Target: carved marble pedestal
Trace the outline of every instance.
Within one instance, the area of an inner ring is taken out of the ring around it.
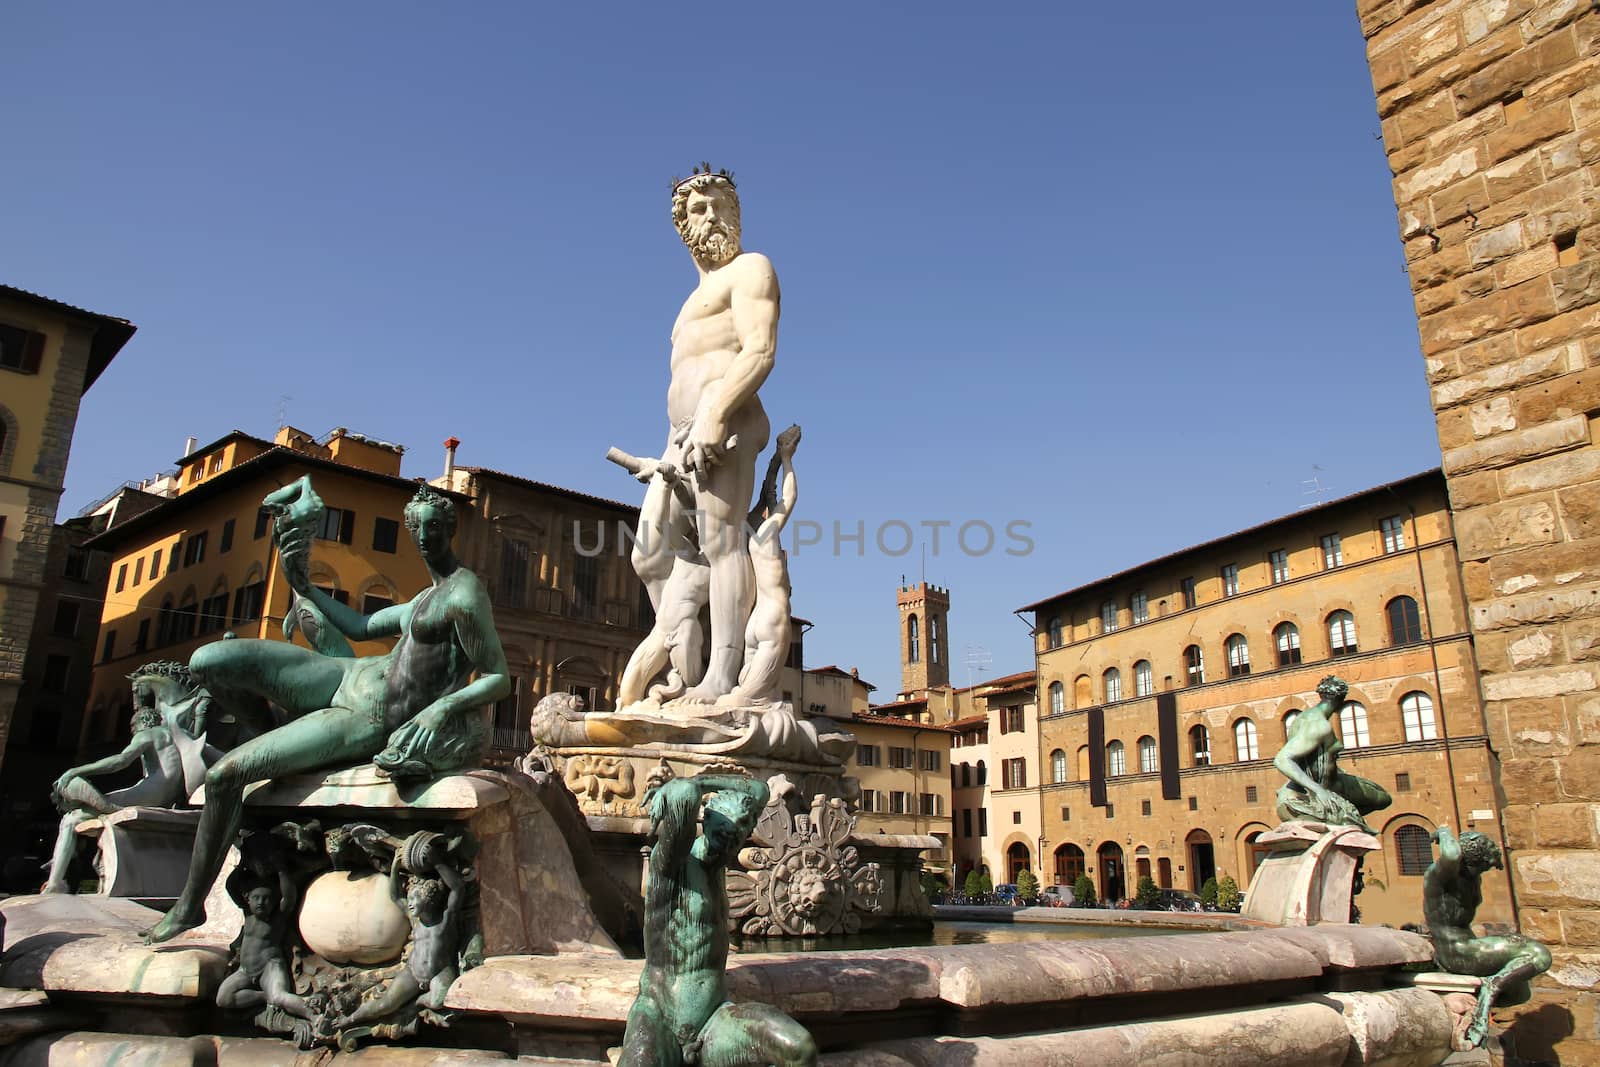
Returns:
[[[1335,826],[1303,821],[1291,821],[1257,837],[1257,844],[1272,850],[1253,876],[1241,913],[1246,917],[1287,926],[1306,926],[1324,922],[1349,923],[1358,870],[1365,854],[1381,847],[1376,837],[1354,826]]]
[[[182,889],[187,873],[199,818],[198,810],[174,810],[161,808],[133,807],[82,822],[75,830],[81,836],[96,838],[101,878],[97,895],[132,898],[145,902],[165,904],[176,898]]]

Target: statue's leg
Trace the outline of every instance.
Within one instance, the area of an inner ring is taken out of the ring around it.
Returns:
[[[664,1014],[654,996],[641,992],[630,1009],[618,1067],[682,1067],[682,1050]]]
[[[1488,1031],[1490,1011],[1496,1005],[1511,1005],[1524,1002],[1531,997],[1531,979],[1550,968],[1553,956],[1543,944],[1520,935],[1508,935],[1474,939],[1460,948],[1473,958],[1474,970],[1482,973],[1499,964],[1499,968],[1482,979],[1473,1021],[1466,1034],[1467,1040],[1476,1045],[1482,1042]]]
[[[1332,789],[1352,803],[1363,816],[1372,812],[1387,808],[1392,802],[1392,797],[1385,789],[1374,782],[1339,770]]]
[[[207,771],[204,802],[188,879],[177,903],[146,936],[146,942],[164,941],[205,921],[204,903],[242,821],[242,795],[246,784],[273,778],[368,760],[383,748],[388,735],[382,720],[363,711],[341,708],[323,708],[251,740],[223,757]],[[360,660],[327,660],[333,664],[354,664]]]
[[[281,959],[273,959],[268,962],[262,974],[261,985],[268,1003],[298,1018],[309,1019],[312,1014],[304,999],[296,993],[287,963]]]
[[[251,978],[242,970],[228,975],[220,985],[216,998],[218,1008],[229,1009],[255,1010],[267,1004],[267,995],[256,988]]]
[[[753,454],[741,455],[745,448],[742,438],[739,446],[720,466],[713,469],[701,494],[700,540],[709,563],[710,641],[710,658],[703,680],[687,694],[693,699],[710,701],[730,692],[736,686],[744,649],[744,630],[755,601],[754,573],[744,529],[744,504],[734,508],[731,501],[748,501],[753,481]]]
[[[702,1040],[700,1062],[703,1067],[814,1067],[818,1059],[818,1051],[814,1039],[804,1027],[774,1007],[757,1003],[728,1003],[719,1008],[701,1031]]]
[[[335,1028],[344,1029],[365,1023],[378,1021],[405,1008],[415,1002],[422,991],[422,987],[410,970],[405,967],[376,996],[362,1002],[355,1011],[335,1021]]]
[[[47,879],[43,889],[44,894],[56,894],[71,893],[71,887],[67,880],[67,874],[75,857],[78,843],[76,829],[81,823],[93,817],[93,813],[83,810],[72,810],[65,814],[60,821],[57,838]]]
[[[189,665],[194,678],[214,694],[237,691],[264,698],[284,709],[293,717],[328,707],[353,661],[325,656],[286,642],[251,639],[232,639],[203,645],[192,654]]]
[[[443,1011],[446,996],[451,986],[460,974],[454,965],[446,967],[430,980],[428,988],[419,999],[420,1006],[436,1011]]]

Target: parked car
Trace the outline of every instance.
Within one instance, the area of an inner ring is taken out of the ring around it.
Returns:
[[[1063,907],[1070,906],[1074,903],[1075,895],[1074,887],[1070,885],[1053,885],[1044,890],[1039,901],[1042,906],[1057,907]]]
[[[1174,911],[1197,912],[1203,910],[1200,896],[1196,893],[1188,890],[1174,889],[1160,889],[1158,892],[1159,910]]]
[[[994,891],[991,898],[992,904],[1015,906],[1020,906],[1022,902],[1016,884],[1010,883],[994,885]]]

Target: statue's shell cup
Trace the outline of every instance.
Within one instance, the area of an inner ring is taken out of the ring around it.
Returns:
[[[388,878],[375,872],[330,871],[315,879],[307,890],[299,917],[299,928],[306,945],[325,960],[337,964],[377,965],[399,959],[410,932],[410,925],[406,913],[390,898]]]

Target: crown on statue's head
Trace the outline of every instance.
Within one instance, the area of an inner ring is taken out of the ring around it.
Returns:
[[[673,177],[672,182],[672,191],[675,195],[682,186],[699,178],[710,177],[724,181],[731,187],[737,188],[732,172],[724,168],[713,171],[710,163],[703,161],[695,166],[688,177]]]

